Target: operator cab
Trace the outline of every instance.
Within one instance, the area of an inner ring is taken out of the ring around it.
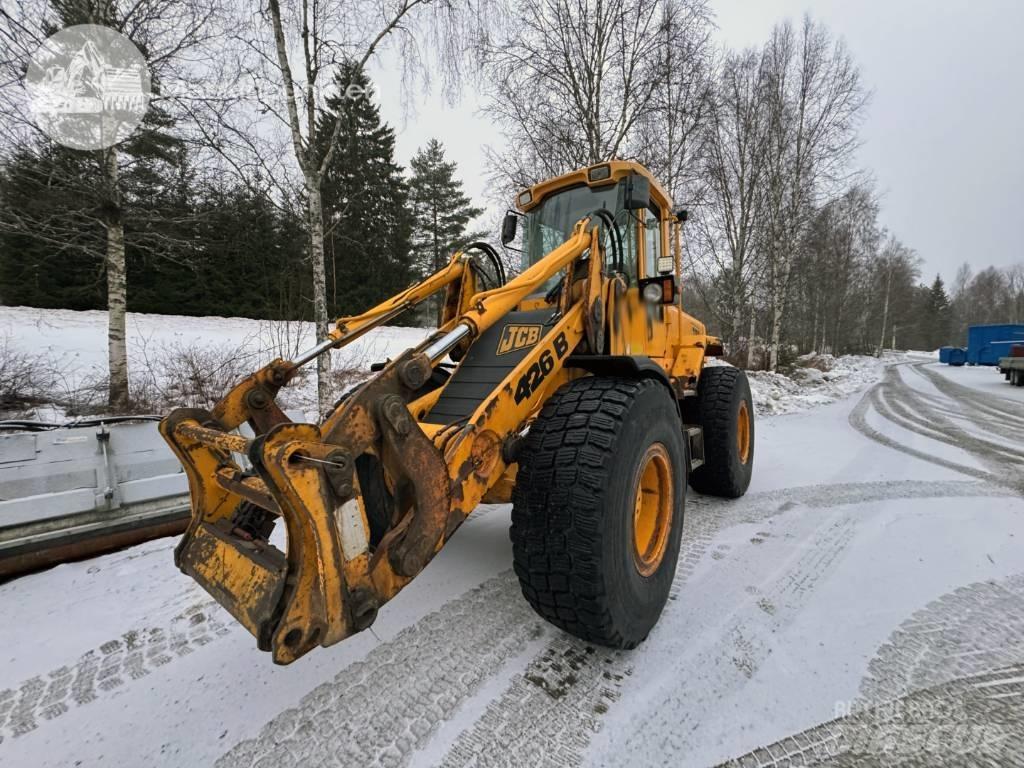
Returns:
[[[570,238],[574,227],[579,220],[602,210],[609,213],[618,230],[618,243],[612,241],[612,230],[606,226],[604,245],[607,273],[619,272],[631,289],[656,278],[670,276],[677,280],[675,260],[671,257],[670,234],[675,234],[676,218],[668,215],[672,201],[644,167],[634,163],[613,161],[568,174],[542,183],[523,191],[516,199],[520,214],[510,212],[502,228],[502,240],[506,245],[514,238],[518,225],[522,224],[522,269],[530,267]],[[535,293],[530,299],[544,295],[558,282],[556,276]],[[620,263],[615,264],[619,243],[622,250]]]

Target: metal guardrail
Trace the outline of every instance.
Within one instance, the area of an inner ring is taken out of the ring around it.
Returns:
[[[94,420],[67,427],[52,424],[0,422],[0,576],[150,538],[181,532],[187,523],[189,506],[187,481],[175,456],[160,437],[154,420],[125,419]]]
[[[179,462],[157,430],[158,416],[128,416],[97,419],[81,419],[65,424],[30,421],[0,421],[0,578],[45,566],[116,549],[155,538],[183,533],[191,511],[187,480]],[[303,422],[302,412],[286,411],[288,419]],[[237,432],[251,439],[254,433],[245,424]]]

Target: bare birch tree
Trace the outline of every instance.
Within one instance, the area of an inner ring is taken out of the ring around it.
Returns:
[[[703,138],[701,132],[710,114],[713,104],[715,54],[712,39],[712,13],[707,0],[665,0],[661,6],[661,21],[657,34],[662,38],[650,66],[651,78],[661,83],[652,93],[648,107],[638,118],[638,129],[627,147],[627,154],[634,156],[654,173],[677,204],[695,204],[703,199],[705,182],[699,163]]]
[[[480,45],[487,101],[483,110],[501,126],[506,143],[501,151],[490,150],[490,158],[500,187],[520,187],[574,168],[613,158],[637,157],[643,152],[649,159],[665,147],[667,124],[651,119],[671,107],[678,110],[672,125],[673,157],[658,156],[678,169],[684,161],[683,143],[700,110],[683,113],[706,96],[703,67],[708,48],[709,14],[704,0],[540,0],[536,2],[507,1],[500,9],[495,32]],[[674,69],[671,80],[665,66],[670,61]]]
[[[186,56],[210,41],[216,27],[212,22],[217,12],[212,0],[137,0],[128,3],[115,0],[21,0],[0,14],[0,39],[4,40],[8,54],[2,62],[3,82],[0,86],[0,110],[4,115],[3,149],[7,152],[50,143],[30,108],[23,79],[30,60],[50,33],[76,24],[91,24],[112,28],[126,37],[142,52],[151,77],[155,94],[158,100],[162,83],[175,79],[186,65]],[[126,339],[127,282],[126,278],[125,207],[123,179],[126,166],[133,162],[133,152],[142,151],[159,154],[171,122],[165,114],[154,120],[151,113],[131,138],[113,146],[89,152],[94,183],[82,191],[82,201],[95,201],[91,208],[66,217],[55,211],[40,212],[40,216],[28,221],[7,219],[5,224],[60,246],[67,242],[71,222],[84,220],[102,227],[105,233],[103,257],[108,309],[108,405],[115,410],[126,409],[130,396]]]
[[[246,16],[244,4],[238,4],[239,28],[234,38],[239,54],[239,81],[250,80],[255,114],[242,112],[254,124],[267,117],[278,127],[284,128],[300,179],[300,193],[306,222],[313,289],[312,301],[317,341],[326,339],[329,332],[325,254],[325,227],[322,182],[340,146],[344,121],[343,113],[325,121],[323,108],[331,95],[357,99],[367,95],[361,88],[336,82],[342,64],[353,64],[359,72],[390,42],[405,67],[409,85],[428,72],[422,67],[426,48],[450,88],[461,73],[460,39],[480,16],[474,13],[459,14],[456,2],[429,0],[270,0],[257,14]],[[251,138],[255,132],[222,113],[211,124],[209,105],[197,112],[212,145],[220,149],[242,175],[269,167],[264,145]],[[333,398],[329,383],[330,355],[318,359],[318,406],[322,414],[331,408]],[[254,162],[237,160],[247,154],[260,158]]]
[[[728,55],[721,66],[713,99],[703,131],[703,155],[698,167],[703,179],[705,194],[695,220],[699,240],[691,250],[698,269],[715,276],[716,301],[709,301],[723,329],[727,340],[733,343],[744,333],[743,314],[747,309],[753,318],[751,303],[752,283],[758,274],[757,228],[762,224],[764,204],[763,191],[767,129],[761,102],[760,61],[756,51]]]
[[[915,309],[907,299],[908,295],[919,275],[919,260],[911,249],[906,246],[890,234],[872,270],[879,295],[881,322],[879,340],[874,353],[880,356],[885,347],[887,337],[892,336],[892,346],[894,349],[897,325],[902,321]]]
[[[791,334],[810,350],[836,353],[857,349],[856,326],[864,319],[858,314],[863,306],[866,278],[877,261],[882,233],[878,222],[879,206],[873,186],[866,180],[854,185],[836,199],[828,202],[817,211],[809,227],[797,258],[794,293],[798,303],[790,317],[797,333]]]
[[[842,41],[834,41],[824,26],[805,16],[798,31],[788,22],[776,26],[762,52],[763,101],[769,125],[766,159],[766,214],[762,231],[770,309],[769,334],[769,369],[776,369],[783,324],[785,318],[793,265],[799,244],[819,202],[845,183],[850,158],[858,143],[857,129],[869,96],[862,85],[860,73]]]

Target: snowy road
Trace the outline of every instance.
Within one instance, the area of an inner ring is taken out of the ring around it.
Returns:
[[[734,502],[689,495],[682,555],[671,602],[648,641],[632,653],[588,647],[538,620],[523,601],[512,573],[507,507],[481,507],[419,579],[383,610],[374,630],[279,669],[225,613],[173,567],[169,540],[38,574],[1,586],[0,766],[192,766],[391,765],[500,766],[784,764],[863,764],[865,753],[886,764],[925,751],[922,764],[941,764],[968,750],[971,763],[1005,764],[1024,747],[1024,412],[1020,398],[994,372],[912,362],[889,367],[877,385],[853,397],[804,412],[759,421],[754,482],[747,497]]]

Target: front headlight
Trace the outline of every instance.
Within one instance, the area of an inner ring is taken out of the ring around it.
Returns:
[[[643,296],[644,300],[650,303],[661,303],[663,299],[663,287],[658,283],[650,283],[643,288]]]

